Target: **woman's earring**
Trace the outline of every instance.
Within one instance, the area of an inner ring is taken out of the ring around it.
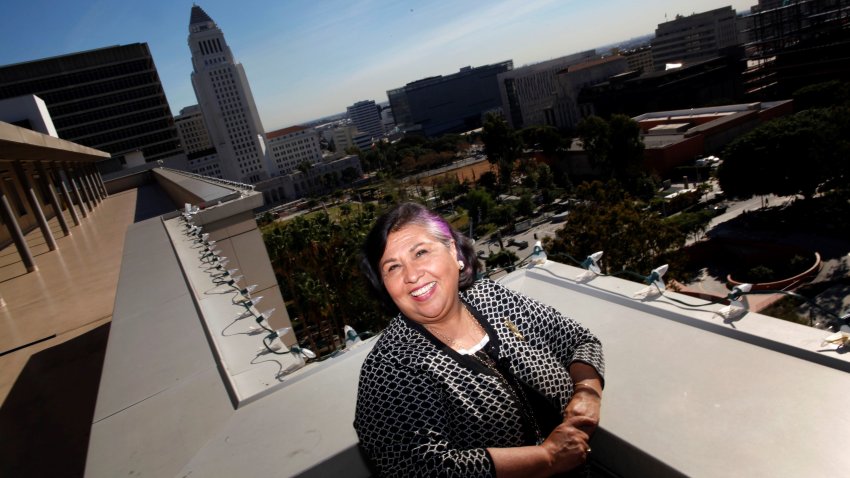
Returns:
[[[459,270],[462,271],[465,267],[465,265],[463,261],[459,260],[458,261]]]

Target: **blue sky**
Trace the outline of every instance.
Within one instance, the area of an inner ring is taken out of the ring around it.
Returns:
[[[238,61],[244,66],[266,130],[276,129],[342,111],[358,100],[386,101],[386,90],[429,76],[450,74],[467,65],[477,66],[512,59],[517,67],[651,33],[666,19],[730,5],[738,11],[746,10],[758,0],[691,0],[648,0],[640,3],[632,0],[289,0],[204,0],[198,4],[217,22]],[[5,7],[0,23],[0,66],[119,44],[148,42],[173,113],[196,102],[190,80],[191,64],[187,40],[191,2],[158,0],[19,0]]]

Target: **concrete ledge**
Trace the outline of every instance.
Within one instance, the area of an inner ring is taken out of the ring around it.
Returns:
[[[241,196],[240,191],[209,181],[205,181],[192,176],[186,175],[174,170],[170,170],[162,168],[156,168],[151,170],[155,178],[176,204],[188,203],[203,208],[236,199]]]
[[[270,305],[277,305],[276,314],[286,315],[285,307],[270,300],[262,302],[260,306],[250,307],[252,316],[242,317],[248,309],[242,303],[244,298],[234,286],[214,283],[209,262],[200,259],[200,246],[185,234],[186,229],[181,217],[164,221],[179,262],[198,308],[205,332],[224,376],[229,391],[237,408],[272,392],[286,383],[289,374],[306,365],[300,356],[293,354],[275,355],[266,351],[262,340],[268,333],[257,325],[254,318]],[[290,332],[279,339],[288,347],[296,343],[294,333]],[[271,361],[277,362],[281,369],[262,365]],[[263,288],[254,293],[254,297],[262,296]],[[276,283],[265,285],[269,288],[273,285],[279,296]],[[227,267],[241,268],[239,263]],[[245,287],[246,282],[242,282],[240,287]]]
[[[699,306],[700,300],[670,292],[653,300],[635,300],[632,295],[645,285],[610,277],[598,277],[584,284],[574,280],[584,270],[551,262],[543,266],[518,271],[502,279],[501,283],[551,305],[589,327],[604,342],[607,371],[600,433],[593,440],[594,455],[605,466],[621,476],[698,476],[705,477],[758,476],[785,477],[826,476],[850,466],[850,458],[833,431],[850,426],[850,418],[842,411],[850,394],[850,356],[821,346],[824,331],[749,312],[737,321],[726,321],[717,313],[722,305]],[[685,306],[670,299],[693,303],[694,307]]]

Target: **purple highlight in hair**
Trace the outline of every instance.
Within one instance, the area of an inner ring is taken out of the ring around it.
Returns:
[[[447,240],[451,240],[452,236],[451,229],[450,225],[438,214],[429,210],[425,210],[424,214],[428,221],[434,227],[439,231],[441,236]]]
[[[453,236],[450,224],[440,215],[423,207],[415,212],[412,216],[409,216],[407,220],[401,220],[392,227],[391,231],[398,231],[410,224],[415,224],[425,228],[436,239],[448,247],[453,238]]]

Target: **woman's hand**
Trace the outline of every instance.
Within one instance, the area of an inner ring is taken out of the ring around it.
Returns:
[[[582,417],[588,419],[587,424],[581,427],[581,430],[590,435],[594,433],[598,425],[600,417],[601,397],[599,393],[589,387],[580,387],[576,389],[572,398],[565,409],[565,422],[571,418]]]
[[[584,417],[590,419],[590,424],[581,429],[591,436],[595,431],[599,423],[602,392],[602,385],[601,378],[593,367],[581,362],[574,362],[570,367],[570,372],[574,385],[574,393],[564,412],[565,421],[574,417]]]
[[[589,436],[583,429],[592,425],[594,421],[587,417],[577,416],[567,419],[553,430],[547,438],[541,445],[550,457],[550,465],[549,470],[554,474],[563,473],[571,470],[586,462],[587,457]]]

